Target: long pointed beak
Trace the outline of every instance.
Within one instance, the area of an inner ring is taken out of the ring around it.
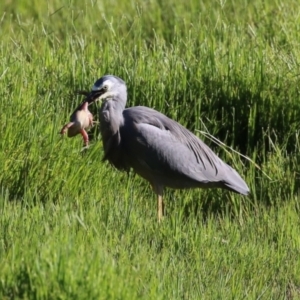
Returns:
[[[86,101],[90,104],[92,103],[103,94],[103,90],[98,90],[96,91],[91,91],[86,97],[85,101]]]
[[[82,109],[84,104],[87,102],[88,102],[88,106],[89,105],[95,102],[97,98],[98,98],[102,95],[104,91],[102,89],[100,90],[88,92],[86,91],[78,91],[76,92],[77,94],[85,96],[85,98],[82,103],[79,104],[75,111],[80,110]]]

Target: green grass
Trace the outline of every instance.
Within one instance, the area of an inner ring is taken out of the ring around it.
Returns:
[[[0,173],[0,299],[300,299],[299,175],[300,153],[299,135],[300,113],[299,89],[300,59],[300,13],[298,0],[210,1],[156,1],[27,1],[5,0],[0,9],[0,104],[1,108]],[[166,191],[167,216],[162,224],[157,224],[155,196],[146,182],[132,174],[128,177],[102,162],[102,145],[96,131],[90,150],[81,154],[82,138],[62,138],[57,134],[81,99],[72,93],[79,89],[88,90],[97,78],[108,73],[118,75],[127,82],[129,95],[128,106],[143,105],[154,108],[175,119],[197,134],[244,177],[252,192],[248,198],[218,190]],[[261,170],[231,151],[226,152],[198,132],[207,130],[221,141],[248,156],[260,166]]]

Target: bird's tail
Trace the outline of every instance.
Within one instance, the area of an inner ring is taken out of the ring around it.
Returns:
[[[225,188],[237,193],[244,195],[248,195],[250,192],[249,188],[246,183],[240,176],[233,168],[229,167],[230,168],[232,173],[230,175],[228,179],[224,182]]]

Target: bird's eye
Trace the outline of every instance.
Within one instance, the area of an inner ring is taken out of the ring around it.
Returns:
[[[106,84],[103,88],[103,90],[107,91],[108,90],[108,86]]]

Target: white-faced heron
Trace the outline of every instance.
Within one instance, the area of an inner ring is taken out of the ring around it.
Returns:
[[[168,187],[176,189],[195,188],[223,188],[244,195],[249,194],[249,187],[236,171],[223,161],[200,139],[180,124],[161,113],[148,107],[140,106],[125,108],[127,100],[127,88],[125,82],[116,76],[106,75],[96,81],[91,91],[84,101],[90,104],[96,101],[103,101],[99,113],[100,129],[102,137],[104,150],[104,156],[103,160],[107,160],[118,169],[128,171],[132,169],[138,174],[149,182],[157,196],[158,212],[158,219],[161,220],[164,214],[163,193],[163,188]]]

